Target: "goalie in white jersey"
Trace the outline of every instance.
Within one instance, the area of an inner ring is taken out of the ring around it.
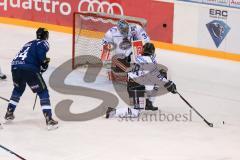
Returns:
[[[168,91],[174,94],[177,93],[176,89],[176,85],[171,81],[166,78],[166,74],[161,69],[159,70],[158,66],[156,63],[154,56],[155,48],[153,44],[151,43],[146,43],[144,46],[143,55],[141,56],[136,57],[136,61],[139,62],[130,67],[133,70],[127,74],[129,79],[128,84],[128,90],[129,96],[133,98],[133,108],[126,107],[124,108],[119,108],[115,109],[109,107],[106,113],[106,118],[117,117],[138,117],[142,108],[146,110],[147,104],[145,108],[145,106],[143,102],[145,101],[145,93],[147,97],[151,97],[155,95],[158,90],[156,88],[149,92],[146,86],[148,85],[155,86],[153,85],[160,86],[164,86],[167,90]]]
[[[112,56],[112,68],[114,73],[125,72],[130,65],[132,52],[132,41],[141,40],[142,40],[144,44],[150,41],[150,39],[145,31],[140,25],[136,24],[130,24],[125,20],[119,20],[116,26],[113,27],[107,31],[104,38],[103,39],[103,54],[106,53],[110,54],[110,50],[114,51],[113,55]]]

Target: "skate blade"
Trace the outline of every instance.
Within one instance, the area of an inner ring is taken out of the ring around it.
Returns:
[[[139,110],[144,110],[145,108],[138,107],[134,107],[134,109]]]
[[[4,79],[0,78],[1,81],[7,81],[7,78]]]
[[[48,125],[47,128],[48,131],[55,130],[59,128],[59,126],[57,125],[52,126],[54,125]]]

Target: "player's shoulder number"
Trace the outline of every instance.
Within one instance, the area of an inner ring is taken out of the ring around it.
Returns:
[[[28,52],[30,48],[30,46],[26,44],[21,50],[18,54],[17,52],[17,54],[14,59],[14,60],[18,58],[22,58],[21,59],[23,62],[27,57]]]
[[[16,56],[14,59],[14,60],[18,58],[22,58],[21,59],[23,62],[27,57],[27,55],[31,46],[33,42],[28,42],[28,44],[27,42]]]

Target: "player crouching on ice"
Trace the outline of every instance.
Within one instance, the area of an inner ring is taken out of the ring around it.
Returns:
[[[106,112],[106,118],[117,117],[123,118],[124,117],[130,117],[134,118],[139,116],[141,112],[141,109],[150,110],[155,110],[158,108],[156,107],[153,108],[152,104],[148,104],[145,106],[144,102],[145,100],[145,95],[149,98],[155,96],[158,91],[158,88],[162,85],[170,92],[174,94],[177,93],[176,89],[176,85],[171,81],[167,79],[166,74],[166,73],[159,69],[154,58],[152,57],[155,57],[155,48],[153,44],[151,43],[146,43],[143,47],[143,53],[141,56],[137,56],[136,59],[136,63],[129,67],[130,72],[128,74],[128,79],[127,88],[129,96],[133,101],[133,108],[126,107],[124,108],[113,108],[109,107]],[[155,86],[153,90],[149,92],[147,89],[149,85],[151,86]],[[151,109],[148,109],[147,105],[151,105],[150,106]],[[151,103],[151,101],[146,101],[146,103]]]
[[[35,94],[36,92],[40,99],[41,107],[45,118],[48,129],[54,129],[58,127],[58,122],[53,119],[52,116],[51,106],[49,97],[49,93],[47,87],[43,78],[41,74],[47,70],[50,59],[45,56],[49,50],[49,42],[48,44],[49,33],[47,29],[43,28],[37,28],[36,35],[37,39],[31,41],[25,44],[23,47],[13,60],[11,68],[14,87],[8,106],[7,111],[5,115],[5,120],[9,121],[10,120],[14,120],[15,116],[14,117],[14,112],[20,100],[20,98],[24,92],[27,84]]]
[[[1,68],[0,66],[0,79],[4,80],[5,79],[7,78],[6,75],[2,73]]]

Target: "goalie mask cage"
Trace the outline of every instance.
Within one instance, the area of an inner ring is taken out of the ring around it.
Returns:
[[[117,22],[121,19],[124,19],[131,24],[138,24],[144,28],[145,28],[147,22],[145,19],[141,18],[126,16],[116,15],[112,15],[103,13],[87,12],[76,12],[74,13],[73,22],[73,39],[72,62],[72,68],[74,69],[80,66],[88,64],[97,65],[101,64],[100,58],[101,60],[102,46],[102,38],[103,40],[105,34],[108,30],[114,26],[116,26]],[[111,51],[110,55],[113,54],[114,50],[112,51]],[[98,58],[100,59],[93,58],[93,56]]]

